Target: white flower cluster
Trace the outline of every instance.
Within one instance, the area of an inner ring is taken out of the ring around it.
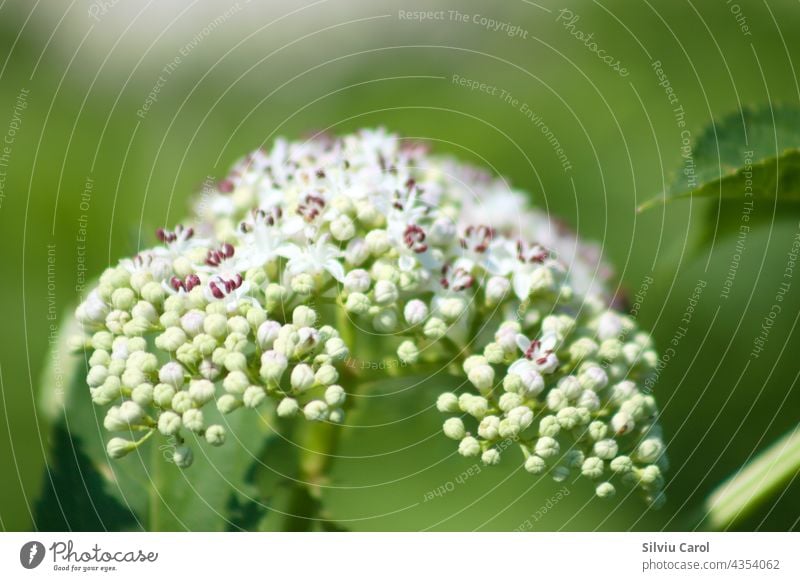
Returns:
[[[214,405],[225,414],[271,399],[279,416],[303,415],[307,420],[341,422],[346,393],[338,378],[349,352],[400,360],[406,369],[444,369],[464,375],[474,390],[440,396],[437,408],[454,415],[443,424],[446,436],[459,440],[458,452],[495,464],[511,439],[523,449],[526,470],[563,479],[574,471],[596,480],[598,496],[613,495],[616,481],[634,483],[658,503],[665,459],[653,399],[636,388],[657,363],[647,335],[636,331],[632,320],[606,308],[605,285],[608,274],[595,247],[580,243],[572,232],[524,206],[524,197],[498,180],[448,159],[429,155],[423,146],[377,129],[338,138],[320,137],[304,142],[278,141],[271,151],[258,150],[238,163],[213,193],[199,200],[193,225],[156,233],[162,244],[108,270],[76,312],[88,334],[83,344],[92,350],[88,380],[95,403],[110,406],[104,423],[110,431],[140,430],[179,438],[185,430],[202,434],[211,446],[224,443],[225,427],[204,422],[203,406]],[[107,447],[111,456],[122,456],[144,441],[113,438]],[[191,449],[178,446],[174,461],[184,467],[191,462]]]

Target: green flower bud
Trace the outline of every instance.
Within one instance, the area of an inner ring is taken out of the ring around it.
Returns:
[[[153,397],[154,402],[160,407],[165,408],[171,406],[173,398],[175,395],[175,389],[173,386],[161,383],[154,386]]]
[[[328,418],[329,411],[328,406],[324,401],[318,400],[312,400],[303,408],[303,412],[306,419],[310,421],[322,421]]]
[[[431,317],[426,323],[424,327],[423,333],[428,339],[436,340],[441,338],[447,334],[447,325],[443,320],[437,317]]]
[[[584,461],[581,468],[581,471],[583,475],[589,478],[594,479],[600,478],[603,474],[604,466],[603,460],[595,456],[591,456]]]
[[[412,364],[416,363],[419,357],[419,351],[415,343],[409,339],[401,343],[398,348],[397,351],[398,358],[403,362],[408,364]]]
[[[609,498],[614,496],[616,492],[614,485],[608,482],[603,482],[597,486],[595,490],[598,497],[604,499]]]
[[[189,447],[185,446],[177,446],[174,451],[172,459],[176,466],[180,468],[188,468],[193,462],[193,455],[192,451]]]
[[[206,440],[210,445],[215,446],[220,446],[224,444],[226,437],[226,431],[224,427],[218,424],[214,424],[205,429],[205,436]]]
[[[449,438],[456,440],[460,440],[465,437],[466,432],[462,420],[454,417],[446,420],[443,425],[443,433]]]
[[[439,411],[445,413],[459,411],[459,402],[457,397],[454,393],[445,392],[438,397],[436,405]]]
[[[467,436],[460,441],[458,449],[459,454],[465,457],[476,457],[481,454],[481,449],[479,441],[472,436]]]
[[[228,320],[224,315],[218,314],[208,314],[205,319],[203,325],[204,332],[217,339],[223,339],[228,333]]]
[[[118,459],[125,456],[136,448],[135,443],[125,439],[117,437],[110,439],[107,445],[107,452],[110,457],[114,459]]]
[[[253,385],[246,389],[243,395],[243,402],[246,407],[252,408],[256,408],[263,402],[266,397],[266,394],[262,387]]]
[[[294,399],[289,397],[286,397],[280,401],[277,407],[276,413],[280,417],[286,418],[295,416],[299,410],[298,402]]]
[[[158,418],[158,428],[159,432],[166,436],[171,436],[175,435],[179,432],[182,425],[181,416],[171,411],[163,411]]]
[[[182,424],[188,429],[195,432],[201,432],[204,428],[204,420],[202,411],[198,409],[189,409],[182,414]]]
[[[332,407],[338,407],[344,404],[346,397],[345,390],[340,386],[335,384],[328,387],[325,392],[325,400],[328,405]]]
[[[223,414],[228,414],[239,408],[242,404],[242,401],[235,396],[230,394],[224,394],[217,399],[217,409]]]
[[[530,455],[526,460],[524,466],[526,470],[530,473],[535,474],[539,474],[543,473],[546,469],[547,465],[544,459],[540,457],[535,455]]]
[[[501,459],[501,456],[499,451],[495,449],[491,449],[484,451],[481,457],[482,462],[486,465],[495,465],[499,463]]]

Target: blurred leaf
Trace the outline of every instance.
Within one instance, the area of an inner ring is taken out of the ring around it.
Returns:
[[[726,530],[742,520],[783,489],[800,473],[800,427],[796,427],[771,445],[720,485],[708,498],[705,504],[706,515],[704,519],[713,530]]]
[[[684,155],[685,168],[691,168],[690,161],[694,162],[694,174],[684,171],[661,196],[652,199],[639,206],[639,212],[659,204],[687,198],[702,199],[716,199],[720,202],[711,209],[711,215],[702,237],[702,242],[709,242],[714,236],[733,232],[743,223],[750,225],[770,220],[782,210],[796,212],[800,211],[800,108],[792,106],[765,106],[729,114],[720,121],[707,127],[697,140],[689,156]],[[744,203],[749,200],[754,203],[748,218],[743,221]],[[745,196],[746,187],[752,187],[752,197]],[[745,160],[751,160],[751,167],[746,167]]]
[[[95,468],[90,459],[83,451],[81,440],[71,437],[61,424],[52,429],[52,464],[46,468],[42,494],[35,504],[34,519],[38,531],[89,531],[130,529],[136,525],[136,519],[132,512],[108,491],[108,483]]]

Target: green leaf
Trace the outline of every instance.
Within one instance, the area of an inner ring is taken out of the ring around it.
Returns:
[[[52,429],[52,463],[45,468],[42,493],[35,504],[34,519],[37,531],[87,531],[132,529],[136,526],[136,516],[109,491],[108,482],[101,475],[83,449],[83,444],[79,438],[71,436],[60,423]]]
[[[711,208],[710,226],[704,238],[709,240],[714,234],[735,231],[741,223],[749,226],[771,220],[785,209],[792,212],[800,211],[800,108],[787,106],[766,106],[734,112],[707,127],[696,141],[689,154],[685,151],[683,169],[665,192],[640,206],[639,211],[679,199],[715,199],[719,202]],[[752,208],[745,212],[745,202],[752,202]],[[745,195],[751,191],[753,196]]]
[[[40,398],[43,411],[55,426],[48,470],[53,482],[46,476],[46,485],[40,504],[38,528],[92,527],[102,522],[110,529],[183,530],[210,531],[244,528],[238,524],[250,524],[242,515],[243,506],[249,509],[257,491],[252,478],[253,464],[258,459],[270,431],[266,420],[255,411],[243,410],[223,417],[211,406],[203,412],[208,423],[221,423],[228,432],[227,443],[216,449],[194,435],[186,437],[194,453],[194,464],[183,471],[170,462],[173,442],[157,433],[128,457],[118,460],[109,460],[104,447],[110,435],[102,426],[105,409],[92,404],[85,381],[86,363],[83,354],[76,355],[68,353],[65,337],[76,330],[75,322],[68,322],[63,328],[53,368],[46,372]],[[99,490],[105,512],[87,517],[86,495],[91,500]],[[49,517],[60,498],[63,511],[60,520]],[[77,502],[64,502],[74,497]]]
[[[705,519],[712,530],[726,530],[740,522],[786,487],[788,483],[800,473],[800,425],[779,439],[719,486],[708,498],[705,504]]]

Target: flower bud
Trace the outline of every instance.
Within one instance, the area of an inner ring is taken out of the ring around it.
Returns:
[[[584,461],[581,467],[581,473],[585,476],[592,479],[600,478],[603,474],[604,466],[603,460],[595,456],[591,456]]]
[[[540,421],[538,430],[540,436],[555,437],[560,432],[561,426],[556,416],[550,415],[543,417]]]
[[[466,436],[468,437],[463,438],[459,444],[458,449],[459,454],[466,457],[475,457],[481,454],[481,448],[478,440],[470,436]]]
[[[171,385],[174,387],[178,388],[182,386],[184,382],[184,369],[178,362],[169,362],[163,365],[159,371],[159,381],[162,383]]]
[[[349,293],[345,303],[345,309],[349,312],[358,315],[362,315],[367,313],[371,306],[370,299],[364,294],[358,292]]]
[[[644,463],[652,463],[656,462],[663,452],[663,445],[659,438],[648,438],[640,443],[636,451],[636,456],[638,460]]]
[[[526,470],[530,473],[535,474],[540,474],[544,472],[547,466],[545,460],[541,457],[534,455],[530,455],[526,460],[524,466]]]
[[[217,409],[223,414],[228,414],[234,411],[243,404],[236,396],[229,394],[224,394],[218,398],[217,403]]]
[[[189,409],[182,414],[182,424],[188,429],[195,432],[201,432],[204,427],[204,423],[203,412],[198,409]]]
[[[317,315],[314,310],[304,305],[300,305],[293,310],[292,317],[292,323],[297,327],[313,327],[317,319]]]
[[[310,421],[321,421],[327,419],[329,411],[328,406],[324,401],[318,400],[313,400],[304,406],[303,412],[306,419]]]
[[[156,337],[155,342],[157,348],[170,352],[174,352],[188,340],[183,330],[177,327],[170,327],[162,334]]]
[[[308,364],[300,364],[295,366],[291,373],[290,383],[293,389],[301,393],[308,390],[313,386],[315,379],[313,370]]]
[[[193,407],[193,401],[189,393],[184,391],[178,391],[172,399],[171,406],[174,411],[181,414]]]
[[[173,453],[172,459],[176,466],[180,468],[187,468],[192,465],[193,459],[193,454],[191,448],[182,445],[176,447]]]
[[[443,425],[443,433],[449,438],[456,440],[461,440],[465,435],[465,428],[461,419],[454,417],[446,420]]]
[[[482,462],[487,465],[495,465],[499,463],[501,459],[501,456],[499,451],[495,449],[491,449],[484,451],[481,457]]]
[[[136,444],[123,438],[115,437],[108,441],[106,449],[109,456],[114,459],[118,459],[125,456],[136,448]]]
[[[448,297],[450,298],[441,299],[438,303],[438,308],[445,320],[453,321],[459,318],[466,308],[466,303],[463,299],[455,297]]]
[[[278,382],[288,366],[288,360],[285,355],[274,350],[270,350],[263,353],[261,357],[261,361],[260,376],[265,380],[274,382]]]
[[[525,406],[517,406],[507,413],[507,419],[518,426],[519,426],[521,432],[522,431],[529,427],[533,421],[533,413],[531,409]]]
[[[559,453],[560,447],[558,441],[551,437],[543,436],[536,441],[535,450],[536,455],[542,458],[550,458],[555,456]]]
[[[314,375],[315,383],[325,386],[329,386],[338,380],[338,373],[332,365],[326,364],[320,366]]]
[[[154,387],[149,383],[141,383],[132,390],[131,398],[134,402],[143,407],[149,406],[153,401]]]
[[[130,400],[122,403],[119,408],[117,416],[121,422],[128,424],[137,424],[143,418],[144,413],[141,407],[136,403]]]
[[[246,389],[243,395],[243,402],[246,407],[255,408],[259,406],[267,396],[262,387],[252,385]]]
[[[196,404],[201,406],[213,399],[215,392],[214,384],[210,381],[205,379],[199,379],[190,381],[189,394],[191,398]]]
[[[277,407],[276,412],[279,417],[286,418],[295,416],[299,410],[298,402],[295,399],[288,397],[282,399],[279,403]]]
[[[618,454],[618,445],[616,441],[612,439],[604,439],[596,442],[593,448],[595,455],[604,460],[611,460]]]
[[[397,316],[395,311],[390,308],[383,308],[372,318],[372,324],[375,330],[380,333],[391,333],[396,329],[397,323]]]
[[[459,406],[461,410],[478,419],[482,419],[486,414],[488,410],[488,402],[485,398],[466,393],[468,394],[462,394],[459,398]]]
[[[350,293],[366,293],[370,287],[371,279],[369,273],[362,269],[354,269],[347,273],[344,280],[344,290]]]
[[[375,284],[374,291],[374,298],[376,303],[380,305],[388,305],[394,303],[398,298],[398,291],[396,285],[390,281],[386,280],[380,280]]]
[[[425,324],[423,333],[428,338],[434,340],[439,339],[447,334],[447,324],[441,319],[437,317],[431,317]]]
[[[416,363],[419,357],[419,351],[415,343],[410,340],[405,340],[398,346],[397,353],[398,357],[402,363],[412,364]]]
[[[485,363],[484,365],[479,365],[471,369],[468,373],[468,380],[482,393],[488,393],[492,389],[494,381],[494,369]]]
[[[413,299],[406,304],[404,308],[404,317],[407,323],[413,326],[422,323],[426,318],[428,314],[428,308],[424,302],[417,299]]]
[[[340,386],[335,384],[328,387],[325,392],[325,400],[328,405],[332,407],[338,407],[344,404],[346,398],[346,394],[344,389]]]
[[[487,440],[494,440],[498,437],[500,420],[497,416],[487,416],[481,420],[478,429],[479,436]]]
[[[374,229],[367,233],[365,240],[367,247],[372,255],[378,257],[388,252],[391,247],[391,243],[388,235],[385,230]]]
[[[220,446],[224,444],[226,436],[226,431],[224,427],[217,424],[208,426],[205,431],[205,438],[208,443],[213,446]]]
[[[166,436],[172,436],[178,433],[182,425],[181,416],[171,411],[163,411],[158,418],[158,428],[159,432]]]
[[[337,337],[331,337],[325,344],[325,351],[333,360],[337,361],[345,359],[349,355],[349,351],[343,340]]]
[[[595,490],[598,497],[604,499],[609,498],[615,495],[616,491],[614,485],[608,482],[603,482],[597,486]]]
[[[336,240],[342,241],[346,241],[352,238],[356,232],[354,223],[347,215],[340,215],[331,222],[329,227],[331,233]]]
[[[510,282],[507,277],[493,276],[487,281],[485,289],[486,300],[489,305],[495,305],[499,303],[507,296],[510,289]]]
[[[111,431],[121,431],[126,430],[130,427],[128,423],[122,420],[119,416],[119,406],[112,406],[107,412],[103,422],[106,430]]]
[[[445,413],[451,412],[450,413],[459,411],[458,399],[453,393],[445,392],[438,397],[436,405],[439,411]]]

